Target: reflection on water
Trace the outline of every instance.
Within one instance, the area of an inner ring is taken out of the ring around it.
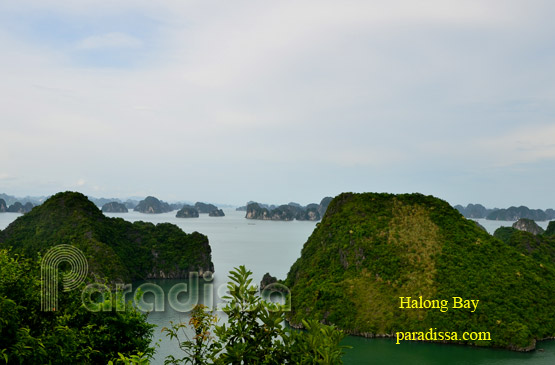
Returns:
[[[157,351],[157,355],[154,360],[153,364],[162,364],[164,359],[168,355],[183,356],[178,347],[176,340],[170,341],[162,331],[162,328],[170,326],[170,322],[177,323],[183,322],[188,323],[190,317],[188,312],[181,309],[193,308],[197,304],[203,304],[215,309],[218,309],[217,305],[224,302],[216,298],[223,296],[225,292],[225,287],[217,289],[212,281],[205,281],[202,279],[195,280],[183,279],[166,279],[164,280],[154,280],[133,282],[133,294],[126,297],[127,301],[132,299],[137,289],[141,288],[143,295],[143,301],[154,306],[157,301],[162,301],[163,310],[153,310],[148,317],[149,322],[157,325],[153,338],[153,343],[158,343],[159,347]],[[193,331],[186,331],[181,336],[188,336],[192,339]],[[217,312],[218,317],[224,320],[223,312]],[[157,308],[161,308],[160,303]]]

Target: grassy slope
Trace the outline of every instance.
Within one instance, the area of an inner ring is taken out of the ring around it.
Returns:
[[[293,309],[290,318],[293,323],[299,323],[302,318],[314,318],[333,323],[352,333],[377,334],[393,334],[399,331],[415,331],[435,328],[439,331],[491,331],[492,341],[474,344],[521,348],[530,345],[534,338],[542,338],[555,335],[555,320],[553,313],[555,306],[555,269],[550,259],[538,260],[491,236],[463,217],[445,202],[433,197],[416,194],[395,195],[385,194],[354,194],[346,193],[335,198],[322,221],[304,246],[301,256],[291,269],[285,283],[291,288]],[[421,295],[426,299],[449,299],[456,296],[466,299],[480,299],[477,312],[450,309],[446,314],[435,310],[399,309],[399,297],[417,297]]]

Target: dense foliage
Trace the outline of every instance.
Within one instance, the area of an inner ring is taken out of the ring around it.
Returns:
[[[186,277],[190,271],[213,271],[213,265],[211,261],[211,251],[207,237],[197,232],[187,234],[173,224],[165,223],[155,225],[151,223],[139,222],[131,223],[119,218],[108,218],[91,202],[83,194],[70,192],[56,194],[30,212],[18,218],[4,230],[0,232],[0,248],[12,248],[14,253],[21,253],[33,258],[37,253],[43,253],[51,247],[60,244],[70,244],[82,250],[88,260],[90,271],[98,277],[127,281],[152,277],[180,278]]]
[[[78,363],[91,364],[104,364],[117,357],[119,353],[129,356],[141,351],[146,358],[153,352],[149,347],[153,326],[146,322],[146,316],[136,311],[130,306],[125,306],[125,311],[116,311],[116,306],[112,306],[112,311],[90,312],[81,305],[81,290],[65,292],[60,288],[58,307],[54,312],[44,312],[40,310],[41,290],[39,261],[24,259],[5,250],[0,250],[0,362],[31,364],[74,364]]]
[[[498,238],[509,245],[517,249],[521,254],[529,256],[541,263],[547,261],[555,265],[555,235],[551,234],[547,231],[542,234],[536,235],[532,233],[507,227],[499,227],[494,233],[494,237]]]
[[[227,323],[217,325],[218,318],[203,306],[197,306],[192,313],[189,324],[179,323],[163,329],[171,339],[178,339],[180,348],[185,352],[183,358],[166,357],[166,364],[277,364],[340,364],[344,347],[339,345],[344,333],[331,326],[324,325],[316,321],[303,321],[306,331],[298,331],[284,328],[285,307],[279,304],[267,302],[257,295],[257,287],[252,284],[251,273],[242,266],[230,272],[228,287],[229,296],[225,297],[228,301],[223,310],[228,319]],[[183,330],[189,327],[194,334],[188,338]]]
[[[291,268],[285,283],[292,291],[292,311],[288,319],[299,325],[303,319],[321,320],[336,325],[349,333],[371,335],[393,335],[397,332],[410,331],[426,331],[434,327],[439,331],[490,331],[492,341],[470,341],[466,343],[483,346],[498,346],[516,349],[534,346],[535,340],[555,336],[555,295],[555,266],[550,256],[540,251],[535,255],[526,254],[519,248],[491,236],[442,200],[418,194],[393,195],[389,194],[358,194],[344,193],[335,198],[329,206],[325,216],[303,247],[301,256]],[[399,309],[401,296],[416,299],[420,296],[424,299],[446,299],[452,302],[452,297],[480,300],[477,310],[451,309],[444,313],[431,309]]]
[[[550,221],[552,222],[549,222],[548,226],[545,232],[544,231],[544,235],[548,236],[551,235],[555,235],[555,221]]]

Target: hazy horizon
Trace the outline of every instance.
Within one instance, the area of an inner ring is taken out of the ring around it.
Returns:
[[[87,195],[89,198],[111,200],[124,202],[128,200],[139,201],[143,200],[148,196],[153,196],[162,201],[173,204],[176,203],[195,204],[196,202],[200,202],[214,204],[221,208],[236,208],[244,206],[249,202],[252,201],[262,204],[273,205],[277,206],[290,203],[298,203],[303,206],[313,203],[320,204],[321,198],[313,201],[295,201],[291,200],[285,201],[259,201],[250,199],[241,203],[220,202],[211,200],[203,200],[182,198],[174,199],[164,199],[159,196],[151,194],[144,196],[126,196],[122,197],[112,196],[97,196],[89,194],[76,190],[71,190]],[[47,198],[55,194],[15,196],[12,194],[7,194],[4,192],[0,192],[0,194],[4,194],[23,199],[32,199]],[[525,206],[531,209],[540,209],[544,210],[549,209],[555,209],[552,207],[544,207],[528,206],[524,204],[511,205],[515,207]],[[453,206],[460,205],[464,207],[470,204],[483,204],[479,202],[463,203],[451,202],[447,202]],[[504,209],[512,207],[510,206],[489,206],[485,205],[485,208],[490,209]]]
[[[43,196],[69,190],[100,198],[155,197],[167,201],[191,200],[239,206],[250,200],[273,204],[296,202],[304,205],[347,191],[358,192],[421,193],[435,196],[454,204],[480,203],[489,208],[524,205],[536,209],[555,208],[555,120],[555,23],[551,20],[555,5],[552,1],[358,1],[282,1],[269,3],[197,1],[117,1],[24,0],[0,3],[0,78],[1,125],[0,193],[17,196]]]

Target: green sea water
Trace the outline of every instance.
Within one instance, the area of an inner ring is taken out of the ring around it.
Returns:
[[[396,341],[391,339],[367,339],[359,337],[349,336],[344,340],[344,344],[353,347],[345,352],[344,363],[353,365],[372,364],[382,364],[441,365],[445,364],[456,365],[529,365],[555,365],[555,341],[543,341],[538,343],[538,350],[528,353],[519,353],[500,349],[478,348],[466,346],[416,342],[407,342],[396,345]]]

